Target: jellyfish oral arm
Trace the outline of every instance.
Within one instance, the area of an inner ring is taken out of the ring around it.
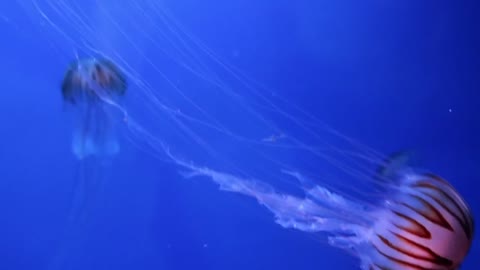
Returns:
[[[363,213],[353,213],[360,208],[355,206],[347,200],[323,187],[317,185],[308,193],[313,194],[314,200],[307,197],[303,198],[277,192],[269,185],[256,180],[242,178],[234,175],[218,171],[205,167],[199,167],[193,164],[180,159],[168,152],[171,159],[188,171],[183,173],[183,177],[205,177],[218,185],[220,190],[225,191],[242,194],[257,200],[257,202],[267,208],[274,215],[276,223],[285,228],[292,228],[306,232],[318,232],[337,233],[340,235],[354,235],[364,233],[365,229],[359,224],[352,223],[352,216],[366,215]]]

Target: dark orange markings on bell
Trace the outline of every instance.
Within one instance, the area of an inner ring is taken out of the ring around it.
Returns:
[[[401,204],[410,209],[432,222],[448,230],[453,231],[452,227],[445,218],[441,212],[437,210],[437,209],[424,199],[421,197],[417,195],[410,194],[411,198],[412,197],[422,204],[425,207],[423,207],[419,209],[409,204],[405,203],[401,203]]]
[[[468,216],[468,213],[465,213],[465,209],[453,198],[446,192],[442,189],[426,181],[420,181],[414,185],[417,187],[426,188],[434,191],[439,194],[439,196],[435,196],[431,194],[424,192],[424,194],[432,199],[457,220],[461,225],[463,229],[465,234],[470,241],[473,237],[473,225],[468,221],[471,220]],[[453,206],[454,208],[453,210],[449,205]],[[447,204],[444,200],[448,201]]]
[[[393,213],[397,216],[405,220],[409,223],[408,226],[404,226],[400,225],[394,223],[395,226],[400,229],[410,233],[419,237],[427,239],[431,239],[431,234],[427,229],[427,228],[420,223],[414,219],[406,215],[396,211],[392,210]]]

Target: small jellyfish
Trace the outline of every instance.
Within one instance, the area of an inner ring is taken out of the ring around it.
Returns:
[[[119,151],[119,147],[114,130],[114,115],[111,110],[112,104],[116,104],[116,100],[124,96],[127,86],[125,77],[117,66],[109,60],[93,58],[75,60],[67,70],[62,83],[62,95],[64,100],[74,108],[75,116],[75,126],[72,145],[72,151],[79,160],[89,156],[110,156],[115,154]]]
[[[111,163],[103,161],[114,156],[119,150],[119,145],[116,138],[114,129],[120,112],[120,120],[125,119],[125,112],[119,104],[126,91],[127,85],[125,77],[119,68],[112,62],[106,59],[90,58],[83,58],[72,62],[65,74],[61,87],[62,98],[74,114],[74,128],[72,146],[72,150],[77,159],[77,165],[74,171],[72,191],[67,223],[57,250],[49,264],[48,269],[70,269],[67,255],[76,247],[76,237],[82,237],[83,227],[101,194],[108,175],[106,171]]]

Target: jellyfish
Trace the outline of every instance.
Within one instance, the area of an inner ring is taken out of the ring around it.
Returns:
[[[114,131],[117,119],[119,106],[117,102],[125,93],[127,85],[125,77],[117,66],[111,60],[94,58],[85,58],[74,61],[68,68],[64,77],[61,89],[63,98],[73,108],[75,124],[72,146],[73,153],[79,161],[75,173],[72,194],[71,218],[77,218],[81,213],[86,211],[88,199],[91,200],[94,195],[98,193],[104,180],[106,166],[113,156],[120,150]]]
[[[370,199],[347,198],[321,185],[316,184],[299,173],[292,171],[283,172],[296,179],[301,185],[304,195],[298,196],[278,192],[270,185],[254,179],[242,178],[231,174],[193,165],[171,156],[179,164],[190,171],[185,177],[204,176],[218,184],[221,190],[245,195],[255,199],[273,213],[276,222],[283,227],[310,233],[324,233],[330,245],[341,249],[358,258],[361,270],[452,270],[459,269],[472,243],[474,231],[474,223],[472,214],[467,204],[458,192],[449,182],[434,174],[400,166],[402,156],[392,159],[388,166],[383,166],[378,171],[388,171],[388,175],[379,175],[383,182],[387,177],[391,182],[385,184],[382,199],[373,204]]]
[[[100,198],[108,173],[112,158],[119,152],[119,145],[116,138],[115,129],[117,121],[118,100],[123,97],[126,91],[126,79],[120,70],[113,62],[106,59],[89,58],[75,60],[67,69],[61,87],[62,97],[72,110],[74,114],[74,127],[72,145],[72,151],[77,160],[73,176],[73,183],[69,198],[67,223],[57,250],[47,269],[66,269],[68,264],[67,256],[84,237],[82,227],[88,220],[88,214],[94,209],[96,200]]]
[[[114,127],[114,118],[110,109],[112,102],[125,94],[126,88],[126,82],[124,76],[116,66],[112,62],[105,59],[87,58],[74,61],[70,66],[65,74],[61,88],[63,99],[72,106],[75,112],[75,128],[73,136],[72,150],[75,155],[79,160],[92,155],[109,156],[116,154],[119,150],[119,146],[115,136]]]

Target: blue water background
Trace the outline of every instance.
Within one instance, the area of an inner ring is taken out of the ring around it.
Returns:
[[[480,21],[478,4],[473,1],[239,1],[189,1],[168,1],[168,6],[179,20],[214,51],[255,78],[344,133],[383,152],[412,149],[418,154],[422,166],[450,180],[471,206],[474,216],[480,216],[478,173],[480,161],[480,93]],[[94,221],[88,228],[88,240],[70,256],[78,269],[356,269],[356,260],[302,232],[284,229],[274,223],[270,213],[250,198],[218,191],[216,186],[207,182],[182,179],[174,166],[161,162],[125,142],[111,170],[105,193],[94,212]],[[33,28],[27,16],[14,1],[1,4],[0,42],[0,76],[2,83],[0,95],[0,269],[43,269],[51,257],[66,217],[68,196],[77,163],[70,150],[71,126],[63,108],[59,86],[66,65],[56,57],[56,50],[42,35],[42,27]],[[479,241],[475,241],[462,269],[478,269],[480,249]],[[155,76],[154,71],[142,70],[144,77]]]

